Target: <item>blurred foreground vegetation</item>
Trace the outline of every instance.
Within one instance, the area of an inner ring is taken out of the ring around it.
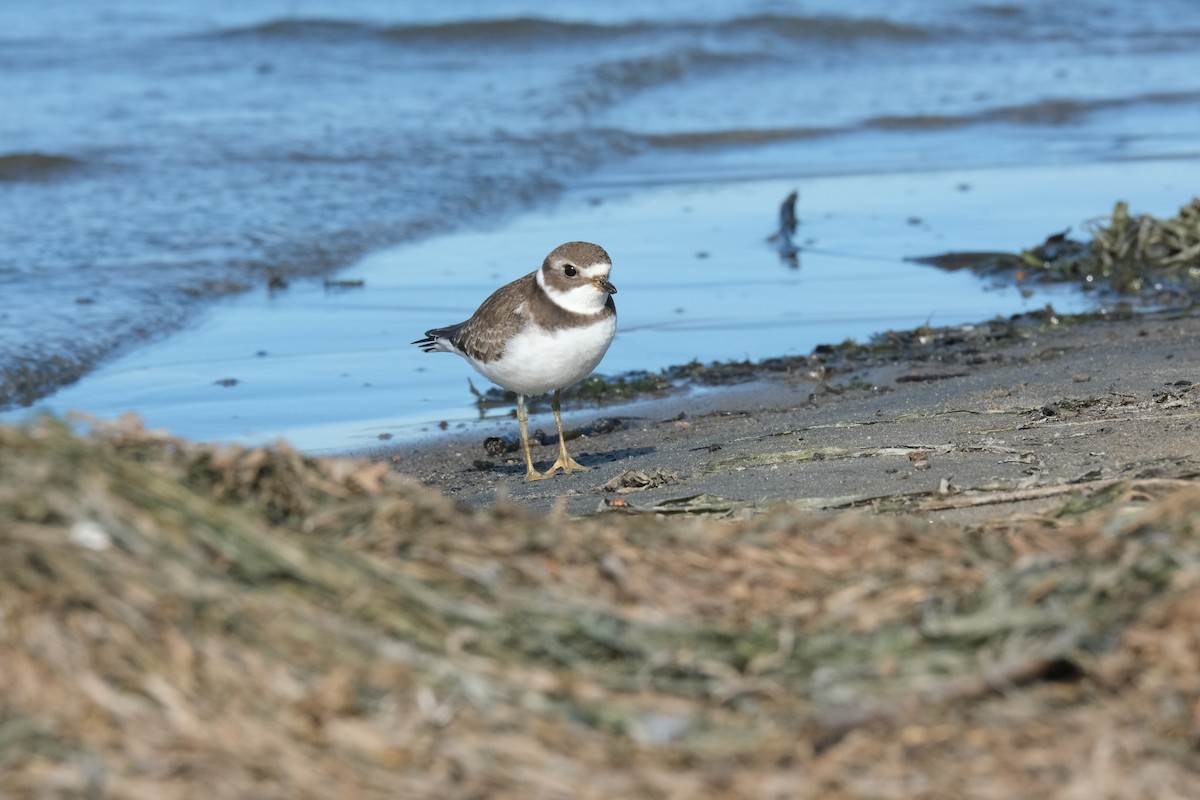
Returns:
[[[464,509],[380,463],[306,457],[286,447],[255,449],[198,445],[147,432],[129,420],[82,437],[53,421],[0,430],[0,797],[146,798],[515,797],[527,798],[1014,797],[1192,797],[1200,777],[1200,489],[1185,481],[1131,481],[1044,514],[1001,517],[964,530],[915,517],[854,514],[815,516],[784,506],[743,519],[671,518],[613,513],[580,519],[533,515],[503,503],[486,510]]]

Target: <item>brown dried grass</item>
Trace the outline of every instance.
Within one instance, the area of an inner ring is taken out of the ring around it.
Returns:
[[[1141,295],[1161,301],[1168,301],[1168,294],[1177,295],[1175,301],[1193,302],[1200,277],[1200,198],[1194,198],[1170,218],[1159,218],[1144,214],[1131,214],[1127,202],[1116,202],[1110,215],[1093,221],[1086,228],[1091,237],[1086,243],[1069,240],[1062,234],[1053,236],[1040,246],[1024,251],[1020,257],[1025,267],[1042,279],[1053,281],[1082,281],[1091,288],[1106,286],[1123,294]]]
[[[269,449],[216,448],[155,436],[130,423],[82,437],[50,421],[27,428],[0,428],[0,797],[375,797],[667,798],[820,796],[902,798],[1195,796],[1200,728],[1200,489],[1129,485],[1083,515],[1012,517],[964,530],[922,519],[854,514],[819,517],[783,508],[738,521],[611,515],[582,519],[535,516],[505,504],[485,511],[457,508],[438,493],[370,462],[308,458],[282,445]]]

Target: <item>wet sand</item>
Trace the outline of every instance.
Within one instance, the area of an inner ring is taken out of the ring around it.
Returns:
[[[591,470],[527,484],[519,452],[496,458],[483,448],[487,435],[516,436],[516,423],[409,447],[383,447],[371,454],[465,504],[485,507],[503,497],[540,512],[561,507],[573,515],[609,510],[671,514],[700,511],[735,514],[784,502],[815,510],[862,508],[911,512],[931,519],[966,521],[1060,504],[1070,492],[1085,494],[1105,489],[1120,479],[1191,477],[1200,472],[1200,317],[1192,310],[1101,318],[1058,318],[1049,313],[962,327],[887,334],[879,347],[820,348],[808,357],[763,362],[745,373],[756,380],[711,391],[692,389],[683,394],[572,414],[567,428],[585,433],[568,444],[574,456]],[[544,470],[553,459],[553,437],[534,448],[535,463]],[[552,417],[547,413],[532,416],[530,428],[553,432]]]

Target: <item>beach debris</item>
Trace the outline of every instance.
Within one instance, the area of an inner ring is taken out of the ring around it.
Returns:
[[[650,515],[692,515],[725,517],[740,509],[753,509],[753,504],[731,500],[709,493],[701,493],[661,501],[652,506],[634,505],[622,497],[606,498],[600,502],[599,511],[611,510]]]
[[[625,429],[626,425],[625,419],[617,417],[603,417],[597,419],[590,424],[580,429],[579,428],[580,435],[592,436],[610,433]]]
[[[604,491],[622,494],[659,488],[678,481],[680,474],[676,471],[669,471],[655,468],[648,470],[639,470],[631,469],[623,472],[609,481],[602,487]]]
[[[796,212],[796,205],[798,197],[798,191],[792,190],[780,205],[777,230],[768,237],[767,241],[773,244],[781,259],[789,268],[799,269],[799,259],[800,247],[794,243],[793,239],[798,227],[798,218]]]
[[[584,402],[601,403],[618,403],[636,397],[646,395],[662,395],[672,388],[671,379],[663,372],[656,373],[647,371],[632,371],[616,376],[608,376],[593,374],[563,393],[563,398],[580,404]]]
[[[518,452],[520,448],[520,440],[518,436],[512,435],[486,437],[483,442],[483,447],[488,456],[501,457],[507,454]],[[564,439],[570,441],[600,430],[608,420],[602,420],[586,429],[586,433],[578,429],[564,429]],[[549,438],[543,429],[538,428],[529,432],[529,440],[531,444],[543,446],[552,441],[557,443],[557,437]]]
[[[512,437],[492,436],[485,438],[483,445],[485,451],[489,456],[496,457],[500,457],[508,453],[516,451],[518,445]]]
[[[1178,270],[1189,275],[1192,280],[1200,279],[1200,228],[1200,198],[1194,198],[1190,203],[1182,207],[1175,217],[1163,221],[1147,214],[1131,215],[1127,203],[1123,201],[1117,202],[1109,219],[1092,223],[1088,228],[1092,234],[1091,255],[1101,266],[1104,273],[1120,276],[1123,269],[1136,270],[1140,266],[1162,269]]]
[[[331,279],[327,278],[322,282],[325,289],[352,289],[363,288],[366,282],[362,279]]]
[[[502,406],[515,406],[516,400],[516,394],[497,387],[490,387],[484,392],[480,392],[474,385],[470,377],[467,378],[469,391],[475,399],[475,403],[479,409],[481,420],[487,409]]]
[[[795,234],[798,224],[798,220],[796,212],[796,205],[798,198],[798,191],[794,190],[785,198],[780,207],[779,228],[779,233],[790,238]]]
[[[961,371],[948,371],[926,372],[913,371],[896,377],[895,381],[899,383],[922,382],[927,382],[950,379],[954,378],[965,377],[968,373]]]
[[[704,363],[694,360],[685,364],[668,367],[662,371],[661,375],[672,383],[681,381],[710,386],[726,386],[755,380],[760,377],[760,370],[765,367],[769,371],[786,371],[786,368],[779,370],[772,370],[770,360],[757,364],[748,360]]]
[[[1101,289],[1124,295],[1136,296],[1156,305],[1190,302],[1200,290],[1200,197],[1182,206],[1175,217],[1162,219],[1146,214],[1132,214],[1126,201],[1116,202],[1109,216],[1087,222],[1088,240],[1072,239],[1068,229],[1051,235],[1040,244],[1017,253],[951,253],[910,258],[905,260],[951,270],[967,268],[983,276],[1050,282],[1077,282],[1089,290]]]
[[[927,470],[931,468],[930,459],[931,453],[927,450],[916,450],[907,453],[907,458],[914,469],[921,470]]]
[[[669,370],[655,373],[642,370],[636,370],[614,376],[594,374],[562,392],[563,408],[573,408],[620,403],[646,395],[661,396],[677,389],[675,382],[679,377],[671,375]],[[497,387],[491,387],[481,393],[468,378],[468,386],[483,419],[487,410],[502,407],[516,407],[516,394]],[[549,405],[545,396],[525,398],[531,413],[548,409]]]
[[[972,366],[997,358],[988,354],[989,346],[1028,337],[1047,324],[1056,324],[1067,318],[1074,323],[1096,317],[1123,318],[1133,313],[1130,304],[1116,303],[1098,312],[1066,316],[1057,314],[1050,305],[1024,313],[974,324],[939,328],[923,325],[908,331],[887,331],[862,344],[850,339],[839,344],[818,344],[810,354],[769,358],[754,362],[747,360],[703,363],[697,360],[663,369],[656,373],[636,371],[612,377],[595,374],[563,394],[564,402],[575,408],[621,402],[647,395],[660,396],[685,392],[689,386],[727,386],[758,380],[771,375],[794,375],[822,385],[819,393],[837,393],[851,388],[878,392],[891,391],[891,387],[852,377],[847,385],[839,386],[829,383],[839,373],[856,372],[875,363],[892,362],[901,357],[917,362],[937,361]],[[515,406],[515,395],[496,388],[480,393],[468,378],[468,385],[483,418],[491,407]],[[899,382],[933,380],[963,376],[968,373],[943,366],[937,369],[913,370],[909,376],[900,378]],[[615,417],[600,420],[569,435],[591,435],[620,429],[625,423]],[[547,407],[543,397],[528,400],[531,410],[543,411]],[[1044,349],[1041,357],[1054,357],[1053,349]]]
[[[1063,262],[1082,259],[1088,255],[1089,247],[1087,243],[1069,238],[1070,228],[1060,232],[1049,235],[1042,244],[1022,252],[1020,257],[1025,266],[1041,267],[1050,262]]]
[[[816,447],[774,452],[757,452],[709,462],[704,468],[707,472],[726,470],[741,470],[752,467],[772,467],[781,465],[830,460],[904,456],[915,465],[924,462],[927,466],[930,455],[948,453],[953,448],[949,445],[904,445],[862,448],[849,448],[833,446]]]

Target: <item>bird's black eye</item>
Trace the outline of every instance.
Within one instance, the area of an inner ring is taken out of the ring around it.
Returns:
[[[572,265],[568,264],[564,266],[564,274],[569,277],[573,277],[577,275],[577,269]]]

